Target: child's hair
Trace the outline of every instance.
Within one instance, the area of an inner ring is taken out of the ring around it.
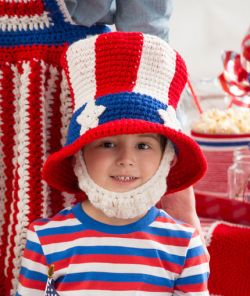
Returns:
[[[163,152],[164,151],[168,140],[167,139],[167,138],[162,135],[160,135],[160,143],[162,151]]]

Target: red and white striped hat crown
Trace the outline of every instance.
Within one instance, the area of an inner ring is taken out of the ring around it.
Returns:
[[[122,32],[112,32],[76,42],[69,47],[62,59],[62,63],[67,74],[74,106],[74,112],[70,123],[66,145],[59,151],[51,155],[45,164],[43,171],[44,179],[52,186],[60,190],[70,192],[79,192],[78,182],[73,172],[72,156],[87,144],[99,138],[121,134],[150,133],[159,133],[174,142],[178,159],[177,163],[170,171],[168,178],[168,192],[172,192],[186,188],[202,177],[206,169],[206,162],[198,145],[189,137],[180,131],[180,124],[176,117],[176,108],[187,79],[187,73],[185,63],[178,53],[171,48],[166,42],[157,37],[135,32],[126,33]]]

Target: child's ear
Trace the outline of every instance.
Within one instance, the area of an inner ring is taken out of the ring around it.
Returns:
[[[171,168],[177,163],[178,159],[175,153],[173,160],[171,162],[170,166]]]

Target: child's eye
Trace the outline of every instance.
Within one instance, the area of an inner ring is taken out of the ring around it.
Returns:
[[[101,147],[108,148],[114,148],[115,146],[115,144],[111,142],[103,142],[101,145]]]
[[[151,148],[150,147],[148,144],[142,143],[140,143],[137,145],[138,149],[142,150],[146,150]]]

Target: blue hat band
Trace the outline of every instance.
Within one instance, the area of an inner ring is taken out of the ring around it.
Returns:
[[[125,93],[112,94],[98,98],[94,103],[98,106],[103,106],[107,109],[100,115],[99,120],[99,125],[100,125],[117,120],[126,119],[135,119],[147,121],[149,122],[163,124],[163,121],[158,112],[159,108],[160,109],[166,110],[168,106],[153,98],[149,96],[136,93],[123,92]],[[82,113],[86,106],[86,103],[76,111],[74,113],[71,120],[68,134],[65,146],[71,144],[81,136],[80,132],[81,126],[77,121],[78,116]]]

